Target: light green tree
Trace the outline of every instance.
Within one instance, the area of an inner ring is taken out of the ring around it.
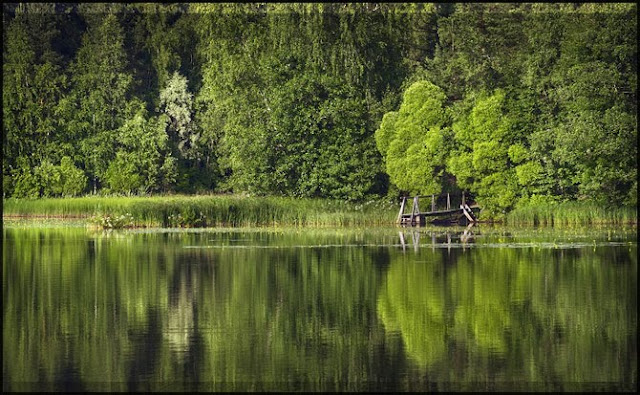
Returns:
[[[469,98],[473,106],[469,112],[460,114],[453,126],[457,148],[451,155],[447,163],[448,169],[456,178],[459,185],[475,194],[477,201],[486,213],[495,216],[503,214],[515,204],[519,190],[515,171],[509,160],[509,147],[519,142],[513,127],[513,119],[508,115],[505,107],[506,97],[504,91],[499,89],[490,95],[481,95],[476,98]]]
[[[106,172],[105,178],[110,189],[115,192],[128,194],[140,192],[144,193],[162,190],[175,183],[177,175],[176,160],[171,154],[166,131],[168,120],[165,115],[149,118],[145,109],[141,108],[136,115],[117,130],[116,148],[117,150],[115,160],[111,161]]]
[[[375,132],[375,137],[378,148],[384,158],[387,172],[391,180],[398,188],[413,194],[439,194],[442,190],[446,158],[448,158],[450,133],[447,126],[448,118],[444,107],[446,99],[445,93],[440,88],[428,81],[418,81],[410,86],[404,93],[402,103],[398,111],[385,114],[379,129]]]
[[[165,88],[160,91],[160,107],[163,113],[167,115],[169,120],[167,131],[175,142],[180,153],[186,157],[194,157],[197,152],[197,145],[200,135],[195,129],[193,121],[193,96],[188,90],[188,80],[178,72],[174,72],[170,79],[168,80]]]

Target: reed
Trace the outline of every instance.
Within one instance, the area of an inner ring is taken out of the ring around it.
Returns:
[[[555,226],[568,226],[618,224],[637,224],[637,207],[621,207],[611,208],[600,205],[593,202],[574,202],[576,201],[553,204],[544,204],[530,205],[517,208],[507,214],[505,220],[506,224],[511,225],[532,225]]]
[[[134,197],[107,197],[93,196],[74,198],[11,199],[3,200],[3,215],[48,218],[54,217],[67,218],[86,218],[88,222],[101,226],[108,223],[114,226],[113,218],[126,218],[116,223],[118,227],[173,227],[266,226],[288,225],[301,226],[348,226],[393,224],[397,209],[393,204],[381,201],[371,201],[363,203],[324,199],[276,197],[254,197],[235,195],[199,195],[195,196],[172,195],[168,196]]]

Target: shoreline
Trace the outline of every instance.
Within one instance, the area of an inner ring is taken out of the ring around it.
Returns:
[[[429,227],[463,227],[467,225],[454,224],[428,223],[423,226],[409,226],[397,224],[396,222],[369,224],[348,225],[342,224],[325,224],[327,223],[317,224],[308,223],[302,224],[293,222],[289,223],[278,222],[274,223],[236,224],[227,223],[213,224],[206,226],[164,226],[151,224],[145,225],[130,225],[117,228],[104,227],[88,221],[95,216],[74,214],[66,215],[16,214],[3,214],[2,219],[5,220],[72,220],[87,220],[85,224],[89,227],[99,229],[141,229],[152,228],[175,229],[218,228],[238,228],[261,227],[310,227],[314,228],[323,227],[344,227],[344,228],[365,226],[370,227],[396,227],[400,229],[419,229]],[[538,228],[570,227],[582,224],[574,224],[524,223],[510,224],[505,221],[498,221],[482,220],[474,223],[474,225],[497,226],[522,226]],[[625,226],[638,227],[638,221],[613,222],[615,221],[603,221],[589,224],[591,226]]]

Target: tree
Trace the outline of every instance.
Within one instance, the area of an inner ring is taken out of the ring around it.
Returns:
[[[167,81],[167,85],[160,93],[160,107],[163,113],[167,115],[170,120],[167,131],[171,136],[176,145],[179,152],[184,156],[188,158],[193,158],[197,153],[197,143],[200,135],[195,129],[192,117],[193,109],[193,95],[188,92],[187,83],[187,79],[182,76],[178,72],[174,72],[171,78]]]
[[[76,154],[83,159],[83,166],[93,180],[93,189],[96,190],[98,181],[104,179],[108,164],[114,156],[113,141],[117,130],[129,116],[131,107],[135,108],[136,104],[130,104],[129,89],[133,80],[127,69],[127,58],[125,50],[123,33],[116,15],[111,13],[99,14],[88,12],[88,29],[83,37],[82,42],[75,59],[69,68],[71,75],[71,92],[60,104],[59,112],[64,118],[64,125],[68,138],[80,141],[80,152]]]
[[[376,140],[379,150],[385,158],[386,169],[391,181],[401,189],[412,194],[439,194],[443,188],[445,165],[446,160],[449,154],[449,145],[450,134],[447,126],[448,118],[444,108],[446,97],[443,90],[429,81],[419,81],[410,86],[404,93],[402,103],[398,112],[392,112],[385,114],[382,124],[376,132]]]
[[[136,115],[117,130],[115,161],[111,161],[105,173],[105,179],[110,189],[115,192],[128,194],[133,193],[144,193],[165,190],[175,183],[177,175],[176,163],[175,158],[171,156],[166,129],[169,121],[165,115],[149,118],[145,109],[141,107]]]
[[[18,197],[35,198],[40,197],[68,197],[80,195],[85,190],[87,183],[87,178],[82,170],[76,167],[70,157],[66,156],[62,158],[60,165],[55,165],[47,159],[43,160],[41,164],[31,169],[21,167],[19,171],[15,172],[15,186],[13,192],[13,196]]]
[[[367,13],[362,5],[311,5],[269,4],[260,8],[253,5],[199,6],[195,9],[206,12],[200,20],[200,55],[203,60],[203,85],[196,99],[202,136],[207,145],[214,147],[221,172],[227,176],[225,188],[256,193],[270,193],[300,196],[321,196],[359,199],[384,189],[379,180],[383,170],[372,137],[383,108],[382,99],[393,84],[400,84],[401,56],[382,56],[399,54],[398,44],[391,40],[388,46],[380,44],[384,41],[385,15],[378,11]]]
[[[504,91],[496,90],[492,95],[481,95],[474,99],[470,99],[473,106],[469,113],[462,113],[454,123],[453,128],[457,150],[451,154],[447,164],[448,169],[456,178],[458,184],[463,188],[468,189],[476,195],[477,202],[491,215],[497,216],[503,214],[515,204],[519,192],[515,171],[509,159],[509,147],[520,142],[513,128],[513,120],[506,112],[506,97]]]
[[[47,5],[39,4],[26,4],[17,9],[15,18],[8,23],[3,49],[3,183],[5,193],[11,193],[14,184],[13,179],[14,175],[38,166],[45,160],[56,162],[65,154],[66,148],[63,144],[66,138],[57,127],[55,110],[66,86],[66,77],[62,71],[60,56],[53,48],[58,38],[58,31],[55,27],[56,18]]]

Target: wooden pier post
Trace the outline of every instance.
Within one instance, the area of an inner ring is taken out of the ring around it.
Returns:
[[[403,215],[405,207],[406,201],[406,197],[404,196],[403,195],[400,210],[397,219],[398,224],[403,222],[402,214]]]
[[[447,193],[447,210],[450,210],[450,195],[451,194]]]
[[[415,226],[415,220],[417,216],[419,219],[420,210],[419,212],[418,201],[419,197],[417,196],[415,196],[413,200],[413,206],[411,215],[410,219],[412,227],[414,224]]]
[[[432,193],[431,198],[431,211],[434,212],[435,210],[435,197]]]

